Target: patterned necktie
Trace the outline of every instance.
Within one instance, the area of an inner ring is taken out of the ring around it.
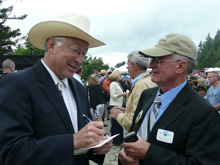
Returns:
[[[57,84],[58,90],[60,93],[62,97],[62,92],[64,88],[64,84],[63,81],[59,81]]]
[[[156,118],[158,114],[161,103],[161,96],[159,96],[161,95],[157,96],[154,100],[151,111],[149,115],[150,115],[150,119],[149,117],[150,123],[149,121],[150,125],[150,130],[151,130],[154,124]]]

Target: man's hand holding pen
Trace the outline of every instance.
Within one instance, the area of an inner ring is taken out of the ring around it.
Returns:
[[[74,137],[74,150],[81,148],[85,148],[93,146],[99,144],[99,142],[104,140],[105,138],[106,140],[105,134],[104,123],[100,121],[96,122],[90,122],[91,120],[86,116],[85,119],[88,123],[85,127],[84,127],[78,132],[73,135]],[[110,150],[113,145],[112,140],[110,141],[101,147],[94,149],[95,152],[99,154],[105,154],[110,151]],[[87,117],[87,120],[86,118]]]

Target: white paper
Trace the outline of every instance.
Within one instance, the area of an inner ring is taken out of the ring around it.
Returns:
[[[95,148],[96,148],[100,147],[107,143],[111,140],[119,135],[120,134],[116,134],[116,135],[109,137],[111,136],[105,136],[108,137],[104,140],[98,143],[100,144],[86,148],[82,148],[75,150],[74,151],[74,155],[78,155],[87,153],[90,149]]]

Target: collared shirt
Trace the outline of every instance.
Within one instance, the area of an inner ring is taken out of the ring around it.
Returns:
[[[187,81],[186,79],[183,83],[176,87],[162,94],[160,92],[160,88],[158,91],[155,97],[155,98],[159,95],[161,95],[161,105],[157,116],[154,122],[154,124],[156,123],[161,116],[165,111],[170,104],[175,98],[177,95],[182,89],[185,85],[186,85]],[[146,114],[143,122],[138,132],[138,135],[145,139],[147,139],[147,126],[148,122],[147,120],[147,116],[149,113],[152,107],[152,105],[151,105]]]
[[[83,82],[82,82],[81,78],[78,74],[74,73],[73,78],[74,78],[84,86]]]
[[[132,85],[133,87],[136,83],[146,72],[145,72],[141,74],[134,79],[132,81]]]
[[[62,92],[62,97],[63,95],[64,102],[68,111],[72,124],[75,132],[78,132],[78,125],[77,112],[77,108],[75,100],[70,87],[68,83],[68,82],[67,78],[65,78],[62,80],[64,84],[64,88]],[[56,84],[60,81],[53,71],[44,63],[43,59],[41,59],[42,64],[43,64],[49,73],[53,80],[56,86],[58,85]]]

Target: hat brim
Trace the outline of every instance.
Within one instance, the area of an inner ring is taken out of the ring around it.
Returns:
[[[106,44],[94,38],[87,33],[81,30],[75,26],[64,22],[54,21],[45,21],[47,22],[42,22],[38,24],[35,25],[30,31],[28,35],[29,39],[30,42],[37,48],[44,50],[45,48],[45,44],[47,39],[54,36],[72,37],[80,39],[87,42],[90,45],[87,47],[91,48],[105,45]]]
[[[158,47],[154,47],[154,48],[147,49],[139,51],[142,55],[149,57],[158,57],[165,56],[175,53]]]

